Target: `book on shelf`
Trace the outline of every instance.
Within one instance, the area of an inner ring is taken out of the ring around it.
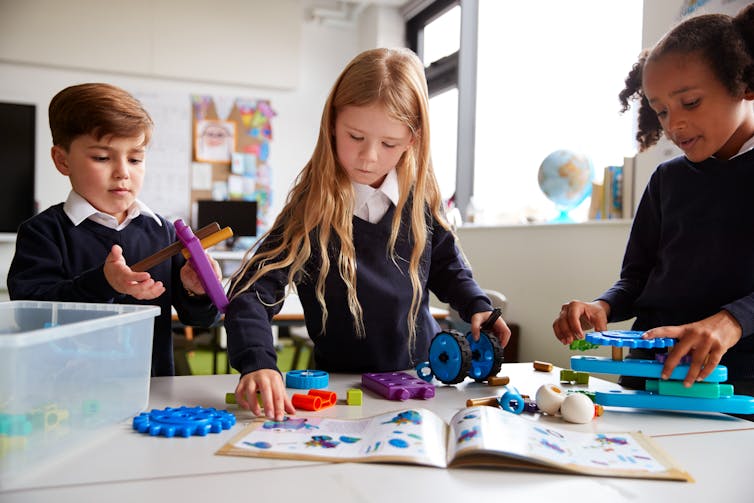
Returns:
[[[360,419],[335,419],[324,417],[289,417],[283,421],[255,420],[222,447],[216,454],[257,457],[339,462],[373,462],[415,464],[443,468],[467,466],[492,467],[600,476],[693,481],[692,477],[678,466],[648,437],[639,432],[621,433],[600,433],[559,429],[535,419],[487,406],[476,406],[463,409],[456,413],[448,424],[427,408],[405,409]]]
[[[633,218],[635,209],[635,194],[636,190],[635,185],[635,157],[624,157],[624,163],[622,169],[622,218],[627,219]]]

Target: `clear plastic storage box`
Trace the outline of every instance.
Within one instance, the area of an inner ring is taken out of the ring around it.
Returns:
[[[11,479],[83,442],[100,428],[127,420],[145,409],[148,401],[154,319],[160,312],[159,307],[132,305],[23,301],[0,302],[0,489]]]

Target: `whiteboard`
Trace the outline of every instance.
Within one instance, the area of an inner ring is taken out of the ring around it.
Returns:
[[[171,221],[180,218],[190,223],[190,181],[191,149],[191,107],[190,96],[184,93],[157,91],[138,91],[133,93],[141,102],[152,118],[155,125],[151,141],[147,151],[145,179],[139,198],[154,211]]]

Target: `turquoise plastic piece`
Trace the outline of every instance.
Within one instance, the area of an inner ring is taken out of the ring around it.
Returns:
[[[594,332],[585,334],[585,340],[590,343],[600,345],[634,348],[644,348],[648,349],[672,347],[675,343],[675,339],[671,338],[642,339],[643,331],[631,331],[625,330],[623,331],[612,331]]]
[[[329,381],[329,375],[327,372],[318,370],[293,370],[286,373],[286,387],[297,389],[323,389],[328,387]]]
[[[624,375],[660,379],[663,365],[655,360],[637,359],[630,359],[618,361],[605,357],[584,356],[571,356],[571,368],[575,370],[597,373]],[[725,382],[728,378],[727,367],[718,365],[703,382]],[[682,380],[687,376],[689,365],[678,365],[671,374],[670,379]]]
[[[506,392],[500,397],[498,401],[502,409],[515,414],[521,414],[525,407],[525,401],[516,388],[509,389],[506,387]]]
[[[648,409],[681,410],[702,411],[741,414],[754,414],[754,397],[742,395],[736,395],[716,399],[710,398],[683,397],[654,394],[646,391],[617,390],[608,392],[595,392],[595,403],[605,406],[630,407]]]

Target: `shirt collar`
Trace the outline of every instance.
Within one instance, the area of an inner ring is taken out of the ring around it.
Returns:
[[[750,150],[754,149],[754,136],[744,143],[742,147],[737,154],[731,158],[736,157],[749,151]]]
[[[89,219],[112,229],[119,230],[126,227],[132,220],[141,215],[147,216],[154,219],[161,227],[162,223],[158,216],[145,204],[138,199],[129,207],[127,217],[120,225],[112,215],[101,212],[95,208],[83,197],[76,192],[71,190],[63,206],[64,211],[75,226],[81,224],[84,220]]]
[[[399,199],[399,188],[396,170],[392,169],[387,174],[383,182],[380,187],[374,188],[368,185],[352,182],[355,196],[355,208],[361,207],[371,197],[378,191],[383,193],[396,207]]]

